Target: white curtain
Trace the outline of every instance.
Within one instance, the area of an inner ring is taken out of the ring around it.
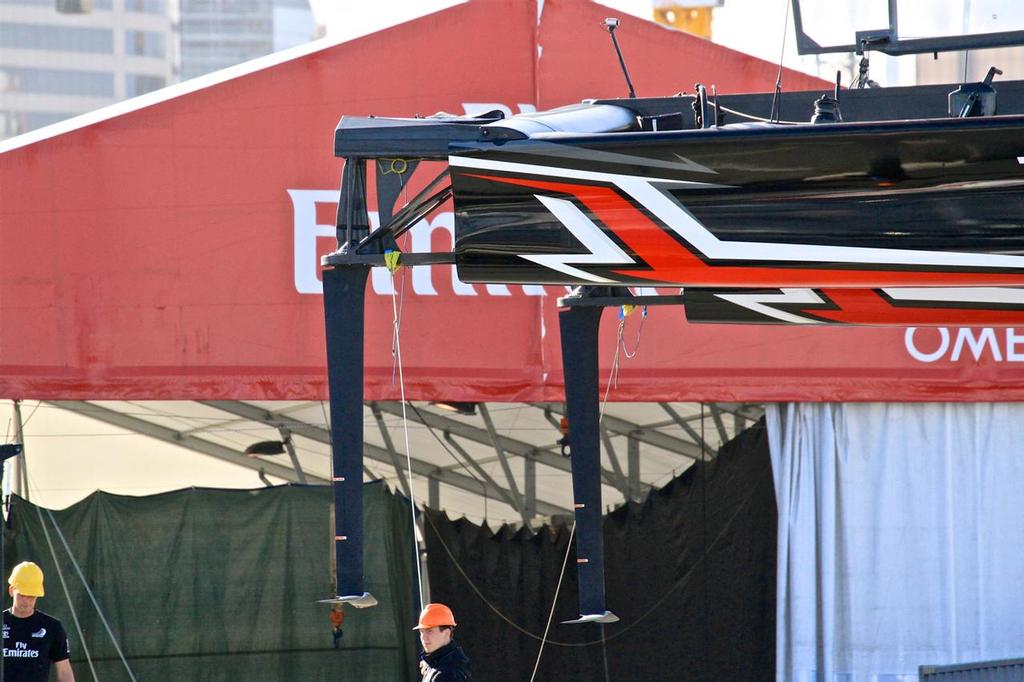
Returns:
[[[789,682],[916,682],[918,665],[1024,657],[1024,404],[770,404],[767,417],[779,514],[777,618],[777,680]]]

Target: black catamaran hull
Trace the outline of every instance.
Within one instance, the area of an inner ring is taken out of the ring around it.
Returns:
[[[323,265],[345,271],[324,276],[325,302],[346,303],[346,316],[327,315],[329,368],[349,368],[362,362],[362,327],[341,322],[361,312],[369,267],[398,264],[399,238],[453,196],[456,216],[454,253],[402,253],[404,265],[456,264],[460,278],[466,282],[582,285],[562,302],[559,319],[572,466],[580,622],[611,622],[617,619],[606,607],[603,570],[598,338],[602,307],[646,302],[683,303],[690,321],[855,324],[1024,326],[1024,81],[993,82],[995,67],[982,83],[906,88],[858,88],[850,91],[717,95],[697,83],[694,96],[634,98],[602,100],[507,118],[501,113],[404,119],[342,118],[335,133],[335,154],[346,159],[339,199],[337,251],[324,257]],[[361,373],[331,370],[332,415],[349,415],[350,428],[333,424],[338,565],[351,555],[356,569],[338,572],[338,599],[365,606],[372,599],[362,591],[362,539],[347,530],[361,523],[354,510],[361,494],[345,471],[359,471],[363,451],[350,435],[359,433]],[[890,2],[890,27],[884,32],[858,32],[862,85],[869,85],[867,46],[897,53],[954,48],[952,41],[900,40],[894,2]],[[393,210],[415,163],[446,160],[450,164],[397,212]],[[370,232],[366,184],[375,171],[380,229]],[[972,38],[955,49],[1010,44],[1019,33]],[[794,15],[802,49],[809,44],[795,2]],[[767,117],[776,123],[731,125],[731,120]],[[651,287],[683,288],[654,297]],[[810,125],[781,124],[802,118]]]
[[[996,118],[781,127],[746,125],[698,131],[539,138],[456,152],[450,158],[456,217],[455,256],[460,279],[469,282],[511,282],[579,285],[683,287],[687,316],[693,321],[888,324],[943,324],[953,307],[965,324],[1014,323],[1024,302],[1024,256],[1024,116]]]

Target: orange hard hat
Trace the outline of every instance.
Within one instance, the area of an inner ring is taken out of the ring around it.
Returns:
[[[430,603],[425,606],[420,615],[418,625],[412,629],[417,630],[441,626],[456,626],[454,616],[450,608],[444,604],[436,603]]]

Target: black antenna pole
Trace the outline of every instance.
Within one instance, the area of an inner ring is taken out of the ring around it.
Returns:
[[[610,18],[604,19],[604,24],[610,35],[622,70],[627,84],[629,93],[629,98],[636,98],[636,94],[632,83],[614,31],[619,27],[619,18]]]

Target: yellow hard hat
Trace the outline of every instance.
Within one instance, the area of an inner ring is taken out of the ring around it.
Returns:
[[[44,584],[43,573],[39,566],[35,563],[26,561],[18,564],[13,569],[8,582],[13,587],[21,594],[32,597],[44,597]]]

